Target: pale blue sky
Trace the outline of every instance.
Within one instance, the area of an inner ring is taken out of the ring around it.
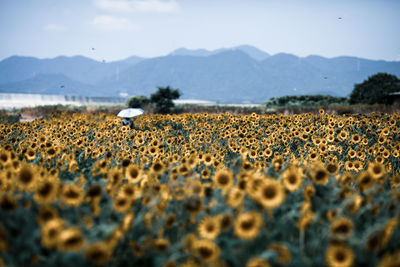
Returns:
[[[329,57],[348,55],[373,59],[400,60],[400,1],[392,0],[200,0],[0,0],[0,60],[13,55],[21,55],[47,58],[62,55],[82,55],[99,60],[104,59],[108,61],[121,59],[134,55],[146,57],[162,56],[177,48],[184,47],[191,49],[204,48],[209,50],[246,44],[252,45],[271,54],[283,52],[303,56],[314,54]]]

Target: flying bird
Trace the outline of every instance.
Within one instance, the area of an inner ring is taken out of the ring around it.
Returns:
[[[64,88],[66,86],[62,85],[61,84],[60,88]]]
[[[94,46],[93,48],[92,46],[91,50],[95,50]]]
[[[343,17],[339,17],[337,18],[341,20],[342,18]]]

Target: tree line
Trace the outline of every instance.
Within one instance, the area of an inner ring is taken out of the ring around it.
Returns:
[[[378,73],[369,77],[361,83],[355,84],[353,90],[348,98],[344,97],[337,97],[326,95],[301,95],[287,96],[272,98],[265,103],[266,107],[299,106],[318,106],[363,104],[380,104],[389,105],[393,104],[394,98],[394,93],[400,93],[400,80],[394,75],[386,73]],[[154,106],[154,112],[164,114],[176,112],[173,101],[181,96],[179,89],[174,89],[169,86],[165,87],[158,87],[158,91],[154,93],[148,98],[145,96],[134,96],[128,99],[127,105],[132,108],[140,108],[149,105]]]

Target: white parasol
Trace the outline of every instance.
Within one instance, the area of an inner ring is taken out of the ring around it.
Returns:
[[[139,108],[127,108],[129,109],[124,109],[120,111],[117,115],[118,117],[125,118],[129,118],[134,117],[140,115],[144,113],[144,110]]]

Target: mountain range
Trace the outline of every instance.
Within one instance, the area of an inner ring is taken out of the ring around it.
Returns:
[[[159,86],[163,87],[169,85],[180,90],[182,99],[197,99],[241,103],[245,102],[260,103],[274,97],[286,95],[327,94],[335,96],[348,96],[356,83],[360,83],[371,75],[380,72],[386,72],[400,77],[400,62],[396,61],[371,60],[347,56],[328,58],[315,55],[304,57],[283,53],[271,55],[247,44],[231,48],[224,48],[211,51],[203,49],[191,50],[183,48],[178,49],[165,56],[152,58],[145,58],[133,56],[121,61],[102,62],[81,56],[66,57],[62,56],[50,59],[40,59],[32,57],[13,56],[0,61],[0,93],[26,93],[101,96],[113,96],[117,97],[121,94],[150,96]]]

